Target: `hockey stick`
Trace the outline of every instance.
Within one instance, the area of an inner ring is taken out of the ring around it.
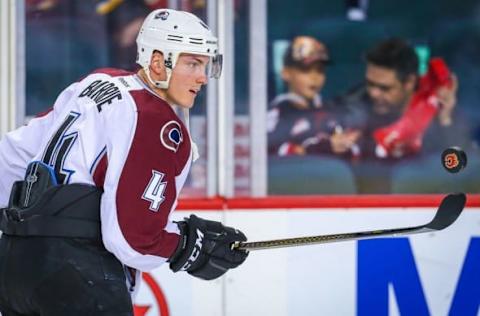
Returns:
[[[264,241],[244,242],[236,242],[232,244],[232,249],[245,250],[257,250],[275,248],[280,248],[307,245],[329,243],[343,241],[377,238],[384,236],[396,236],[423,233],[442,230],[451,225],[460,215],[466,203],[466,195],[463,193],[451,194],[444,197],[433,219],[428,223],[424,225],[409,227],[367,231],[327,235],[311,236],[282,239]]]

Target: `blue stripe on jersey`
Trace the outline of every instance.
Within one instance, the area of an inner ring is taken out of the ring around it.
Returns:
[[[94,161],[89,170],[90,174],[94,174],[93,173],[97,165],[101,158],[105,153],[107,148],[106,149],[106,145],[97,156]]]

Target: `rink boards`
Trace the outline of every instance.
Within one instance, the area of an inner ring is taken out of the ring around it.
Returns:
[[[145,276],[136,300],[136,315],[156,316],[179,315],[239,316],[336,315],[480,315],[480,208],[467,208],[456,222],[444,231],[406,237],[356,241],[281,249],[261,250],[252,252],[245,263],[219,280],[209,282],[196,279],[185,273],[172,273],[166,265]],[[195,212],[200,216],[215,220],[221,220],[244,231],[250,240],[262,240],[418,225],[428,222],[434,215],[434,208],[361,208],[357,209],[295,209],[207,211]],[[191,212],[179,210],[174,216],[179,220]]]

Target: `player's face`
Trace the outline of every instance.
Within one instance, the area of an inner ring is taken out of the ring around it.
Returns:
[[[395,70],[370,64],[368,63],[366,73],[366,85],[368,94],[376,107],[384,112],[388,112],[394,109],[400,110],[408,101],[413,93],[414,85],[410,79],[405,82],[400,81],[397,76]]]
[[[292,67],[288,67],[283,70],[282,75],[283,79],[287,82],[290,91],[302,96],[310,100],[314,98],[316,94],[318,94],[323,87],[325,83],[326,78],[325,74],[323,70],[317,67],[313,67],[305,70]]]
[[[189,108],[193,106],[196,97],[200,91],[203,85],[207,84],[208,80],[207,73],[207,68],[209,60],[209,57],[205,56],[189,54],[181,54],[173,70],[168,88],[166,92],[167,97],[172,103],[182,107]]]

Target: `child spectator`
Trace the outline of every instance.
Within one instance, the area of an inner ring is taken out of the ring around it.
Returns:
[[[287,92],[277,96],[271,103],[267,118],[268,142],[268,150],[270,155],[286,156],[291,155],[302,155],[315,152],[343,154],[350,150],[358,137],[358,133],[344,133],[333,113],[329,111],[323,101],[320,93],[326,81],[325,67],[331,62],[327,48],[324,44],[314,38],[306,36],[298,36],[292,40],[284,56],[284,67],[281,74],[288,88]]]

